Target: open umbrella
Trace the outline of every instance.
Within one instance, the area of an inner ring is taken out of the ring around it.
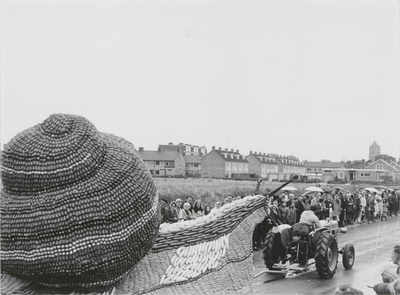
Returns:
[[[307,191],[320,192],[322,192],[323,194],[324,190],[318,187],[311,186],[304,189]]]
[[[298,189],[292,186],[285,186],[285,187],[280,190],[287,191],[295,191]]]
[[[377,189],[369,187],[363,189],[366,190],[370,192],[374,192],[379,193],[379,191]]]
[[[394,189],[383,186],[375,186],[375,188],[384,189],[385,190],[394,191]]]

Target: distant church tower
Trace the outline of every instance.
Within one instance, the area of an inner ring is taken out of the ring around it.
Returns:
[[[380,155],[380,147],[376,142],[375,140],[369,148],[369,160],[370,160],[374,161],[376,156],[379,155]]]

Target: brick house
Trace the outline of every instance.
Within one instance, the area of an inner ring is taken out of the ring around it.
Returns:
[[[250,154],[246,158],[249,164],[248,165],[250,174],[254,174],[260,177],[269,181],[272,181],[272,179],[279,179],[279,165],[275,158],[268,155],[264,153],[259,153],[250,151]]]
[[[184,156],[185,162],[185,175],[194,176],[201,176],[201,157],[198,155],[186,155]]]
[[[211,151],[203,157],[201,159],[201,165],[202,177],[230,178],[240,175],[249,174],[248,164],[249,164],[245,157],[240,154],[238,150],[234,151],[233,149],[228,152],[228,149],[222,150],[221,148],[217,149],[213,146]]]
[[[273,154],[269,154],[271,158],[272,157],[275,157],[276,161],[278,164],[278,168],[279,180],[288,180],[293,175],[304,175],[306,170],[306,169],[303,163],[299,159],[294,156],[291,155],[287,156],[282,156]]]
[[[145,163],[146,167],[152,175],[159,176],[172,176],[185,175],[185,168],[186,168],[184,156],[179,150],[175,151],[165,151],[160,148],[156,151],[152,151],[144,150],[143,147],[139,147],[138,153],[141,157]]]

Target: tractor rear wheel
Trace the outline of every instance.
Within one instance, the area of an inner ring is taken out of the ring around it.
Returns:
[[[337,242],[334,236],[328,232],[323,232],[319,238],[317,242],[315,253],[315,259],[316,267],[318,274],[321,278],[331,278],[335,273],[337,268],[338,258],[338,249]]]
[[[274,269],[273,265],[279,261],[279,251],[280,253],[279,246],[280,242],[279,238],[281,238],[276,233],[270,232],[266,235],[262,254],[263,258],[263,259],[267,268],[271,270]]]
[[[355,258],[355,253],[354,246],[351,244],[346,244],[343,249],[343,253],[342,260],[343,266],[346,270],[350,270],[353,266]]]

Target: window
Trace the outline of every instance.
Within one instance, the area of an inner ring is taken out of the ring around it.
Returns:
[[[169,162],[167,160],[165,163],[165,166],[169,166]]]
[[[210,173],[207,171],[203,171],[203,175],[208,175]]]
[[[159,170],[155,170],[155,175],[159,175],[159,173],[160,175]]]
[[[156,165],[160,165],[160,161],[156,161]]]
[[[324,172],[327,173],[332,173],[333,171],[334,170],[329,170],[325,169]]]
[[[343,179],[344,177],[344,172],[338,172],[338,178],[339,178]]]
[[[377,170],[383,170],[383,164],[377,164],[376,167]]]
[[[361,173],[361,177],[371,177],[371,173]]]

